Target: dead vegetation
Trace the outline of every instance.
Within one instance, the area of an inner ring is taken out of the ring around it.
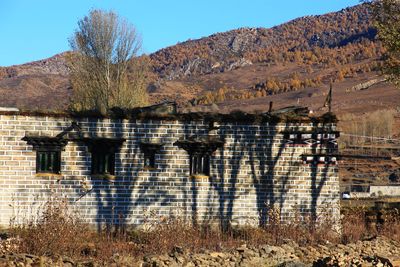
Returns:
[[[11,234],[16,237],[17,245],[17,250],[21,252],[28,252],[37,255],[58,255],[63,254],[67,256],[76,256],[83,248],[83,240],[87,240],[91,235],[88,226],[81,221],[78,216],[71,211],[69,207],[68,202],[64,199],[54,197],[50,197],[48,201],[38,210],[38,214],[30,218],[23,220],[23,223],[11,222]]]
[[[395,116],[396,112],[393,110],[389,110],[385,109],[366,113],[362,116],[351,114],[345,114],[339,118],[341,131],[348,135],[342,135],[340,139],[341,145],[345,147],[353,145],[367,144],[368,143],[375,142],[374,138],[391,138],[393,134],[393,128],[395,120]]]
[[[333,231],[332,222],[323,218],[317,220],[300,216],[296,216],[292,223],[287,224],[281,223],[279,210],[273,208],[268,210],[269,224],[261,227],[248,226],[240,227],[221,228],[209,223],[194,225],[178,216],[160,217],[150,213],[145,221],[146,226],[139,229],[128,230],[122,227],[109,226],[98,232],[94,231],[80,219],[78,215],[71,210],[64,198],[52,198],[43,208],[40,214],[21,224],[11,224],[9,240],[12,244],[8,247],[9,252],[35,254],[33,255],[52,257],[66,256],[76,260],[94,260],[100,262],[106,262],[116,255],[134,257],[167,253],[177,250],[196,252],[207,250],[214,251],[228,251],[244,244],[254,247],[265,245],[280,245],[290,241],[305,246],[324,244],[328,242],[336,244],[354,242],[378,235],[382,235],[400,241],[400,222],[398,213],[392,212],[385,215],[385,224],[373,227],[368,227],[365,209],[349,209],[343,212],[340,232]]]

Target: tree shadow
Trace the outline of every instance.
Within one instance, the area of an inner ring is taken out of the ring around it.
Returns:
[[[309,150],[313,154],[319,153],[321,147],[314,145],[304,148],[290,147],[281,133],[297,128],[295,126],[283,123],[267,122],[251,124],[229,123],[221,122],[215,135],[226,143],[215,152],[210,162],[211,172],[209,177],[197,180],[189,176],[189,154],[173,144],[179,138],[188,139],[193,136],[208,136],[207,122],[166,122],[161,120],[141,121],[110,120],[111,137],[126,139],[115,159],[115,180],[90,179],[92,188],[88,195],[93,195],[96,201],[97,213],[95,220],[99,230],[113,226],[118,229],[128,224],[141,225],[145,219],[144,210],[154,209],[158,217],[168,216],[182,208],[185,218],[190,217],[192,225],[197,225],[200,221],[217,219],[222,230],[228,230],[235,219],[243,224],[250,217],[256,218],[257,224],[261,226],[268,223],[268,208],[277,205],[284,215],[288,217],[289,212],[285,203],[288,197],[302,203],[301,209],[304,213],[307,206],[315,219],[317,215],[318,201],[328,178],[329,164],[321,168],[308,167],[301,164],[301,154]],[[143,170],[143,159],[140,143],[151,135],[155,140],[163,145],[156,157],[156,170]],[[310,201],[309,205],[292,190],[298,176],[310,169]],[[95,135],[100,133],[98,129],[104,128],[104,123],[96,119],[87,122],[89,129],[95,130]],[[315,129],[329,127],[313,125]],[[90,162],[90,155],[86,155],[86,159]],[[295,161],[300,165],[292,165]]]
[[[285,191],[288,174],[282,176],[282,180],[281,184],[282,190],[280,195],[276,197],[274,188],[275,168],[285,149],[285,143],[282,141],[277,144],[275,138],[278,132],[277,128],[278,124],[269,123],[268,126],[258,125],[234,125],[235,129],[228,125],[220,127],[219,135],[222,139],[227,140],[224,147],[219,152],[218,177],[211,177],[211,182],[218,195],[220,225],[222,229],[229,229],[231,223],[234,217],[238,217],[234,211],[235,200],[239,198],[245,202],[246,196],[254,190],[255,191],[257,215],[252,217],[258,217],[258,225],[264,225],[267,220],[267,206],[274,205],[278,198],[282,207],[284,200]],[[251,211],[239,211],[243,213],[251,214]],[[245,219],[240,223],[250,223]],[[294,157],[293,152],[290,161]]]
[[[322,134],[320,139],[318,138],[319,143],[317,142],[311,146],[311,153],[314,155],[325,155],[325,161],[325,164],[321,164],[317,161],[313,160],[315,161],[309,165],[311,176],[311,206],[310,208],[312,221],[316,223],[318,220],[318,201],[321,195],[322,190],[326,183],[329,178],[329,171],[337,172],[337,168],[332,165],[337,163],[331,162],[331,157],[327,156],[326,155],[333,155],[338,154],[338,148],[337,144],[330,143],[328,138],[324,139]],[[315,125],[313,126],[320,129],[331,129],[331,126],[327,125],[324,123],[321,126]],[[326,212],[328,207],[321,207],[321,212]],[[331,193],[331,190],[328,190],[327,194]],[[327,200],[326,204],[330,204]],[[321,205],[325,203],[320,203]]]

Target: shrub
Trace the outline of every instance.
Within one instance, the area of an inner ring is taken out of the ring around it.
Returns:
[[[357,207],[355,208],[350,208],[342,210],[342,218],[341,222],[342,226],[342,235],[341,242],[345,244],[357,241],[369,235],[369,233],[374,232],[374,229],[368,229],[367,227],[366,214],[366,210],[363,208]]]
[[[67,199],[52,196],[38,211],[37,215],[27,220],[27,222],[17,225],[12,225],[11,232],[20,241],[17,247],[18,252],[28,253],[38,255],[48,255],[46,256],[59,255],[74,256],[79,255],[85,245],[85,241],[91,235],[88,226],[79,219],[77,215],[70,210]]]
[[[12,247],[13,252],[50,256],[67,256],[76,260],[88,258],[106,264],[115,259],[115,255],[139,258],[147,254],[161,254],[179,250],[198,252],[206,249],[216,251],[232,249],[244,243],[254,247],[261,246],[266,244],[279,245],[290,242],[295,242],[301,246],[341,242],[346,244],[380,234],[396,240],[400,240],[400,219],[398,210],[392,210],[382,215],[385,223],[376,227],[372,223],[369,228],[366,215],[368,210],[359,207],[342,209],[341,230],[341,236],[333,230],[333,222],[326,218],[322,212],[320,217],[304,216],[295,212],[293,220],[289,223],[283,223],[279,207],[272,207],[267,210],[268,223],[260,227],[249,226],[221,228],[216,224],[205,223],[201,224],[186,220],[183,216],[157,216],[155,212],[145,216],[145,227],[138,229],[113,233],[106,231],[94,232],[72,212],[66,199],[51,197],[36,216],[21,225],[12,225],[11,233],[15,242]]]

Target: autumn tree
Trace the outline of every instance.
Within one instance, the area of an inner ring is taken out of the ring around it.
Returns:
[[[375,20],[375,25],[378,31],[378,36],[380,40],[382,40],[383,44],[386,49],[385,63],[383,67],[383,71],[388,77],[391,80],[400,88],[400,0],[381,0],[379,1],[372,1],[371,5]]]
[[[289,83],[290,83],[290,89],[295,90],[300,89],[301,87],[301,81],[297,78],[292,78]]]
[[[341,70],[338,70],[336,74],[336,79],[334,80],[339,81],[343,81],[345,77],[345,73],[343,69],[339,69]]]
[[[73,95],[71,108],[76,111],[89,110],[96,110],[104,114],[110,109],[114,107],[127,108],[131,108],[143,105],[147,103],[146,87],[147,83],[145,81],[146,77],[147,65],[145,58],[138,58],[137,54],[141,47],[141,40],[134,26],[130,24],[115,13],[101,10],[92,10],[89,14],[82,19],[78,21],[78,27],[69,41],[73,51],[68,58],[68,65],[70,69],[70,78],[73,89]]]

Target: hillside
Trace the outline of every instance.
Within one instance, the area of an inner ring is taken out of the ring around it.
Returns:
[[[395,107],[399,99],[396,91],[390,84],[380,83],[364,89],[361,85],[379,77],[378,67],[383,51],[380,43],[375,40],[375,31],[371,26],[371,18],[366,5],[359,5],[323,15],[302,17],[272,28],[243,28],[216,34],[196,40],[190,40],[158,51],[149,55],[153,72],[149,87],[152,102],[160,102],[166,100],[177,100],[182,110],[208,110],[210,104],[217,104],[220,111],[228,111],[234,109],[243,109],[247,111],[266,110],[270,101],[274,101],[274,107],[296,104],[308,105],[317,112],[323,103],[330,79],[335,81],[334,106],[335,111],[363,112],[368,109]],[[65,65],[64,53],[50,58],[21,65],[0,68],[0,93],[4,96],[0,101],[0,106],[15,106],[29,108],[62,109],[67,107],[71,90],[68,80],[68,71]],[[381,96],[378,102],[376,96]]]
[[[375,31],[370,24],[370,15],[365,5],[361,5],[320,16],[313,16],[303,17],[269,29],[265,28],[244,28],[216,34],[196,40],[187,41],[183,43],[160,50],[151,55],[156,72],[169,79],[180,77],[202,74],[225,72],[241,66],[250,65],[254,63],[267,62],[292,61],[298,59],[289,57],[302,55],[289,53],[299,51],[312,51],[312,55],[319,56],[315,48],[336,48],[368,40],[375,40]]]
[[[65,53],[61,53],[50,58],[24,64],[7,67],[0,67],[0,94],[3,96],[0,100],[0,106],[16,106],[22,108],[59,109],[67,108],[69,97],[71,93],[71,89],[68,79],[68,70],[65,61]]]

